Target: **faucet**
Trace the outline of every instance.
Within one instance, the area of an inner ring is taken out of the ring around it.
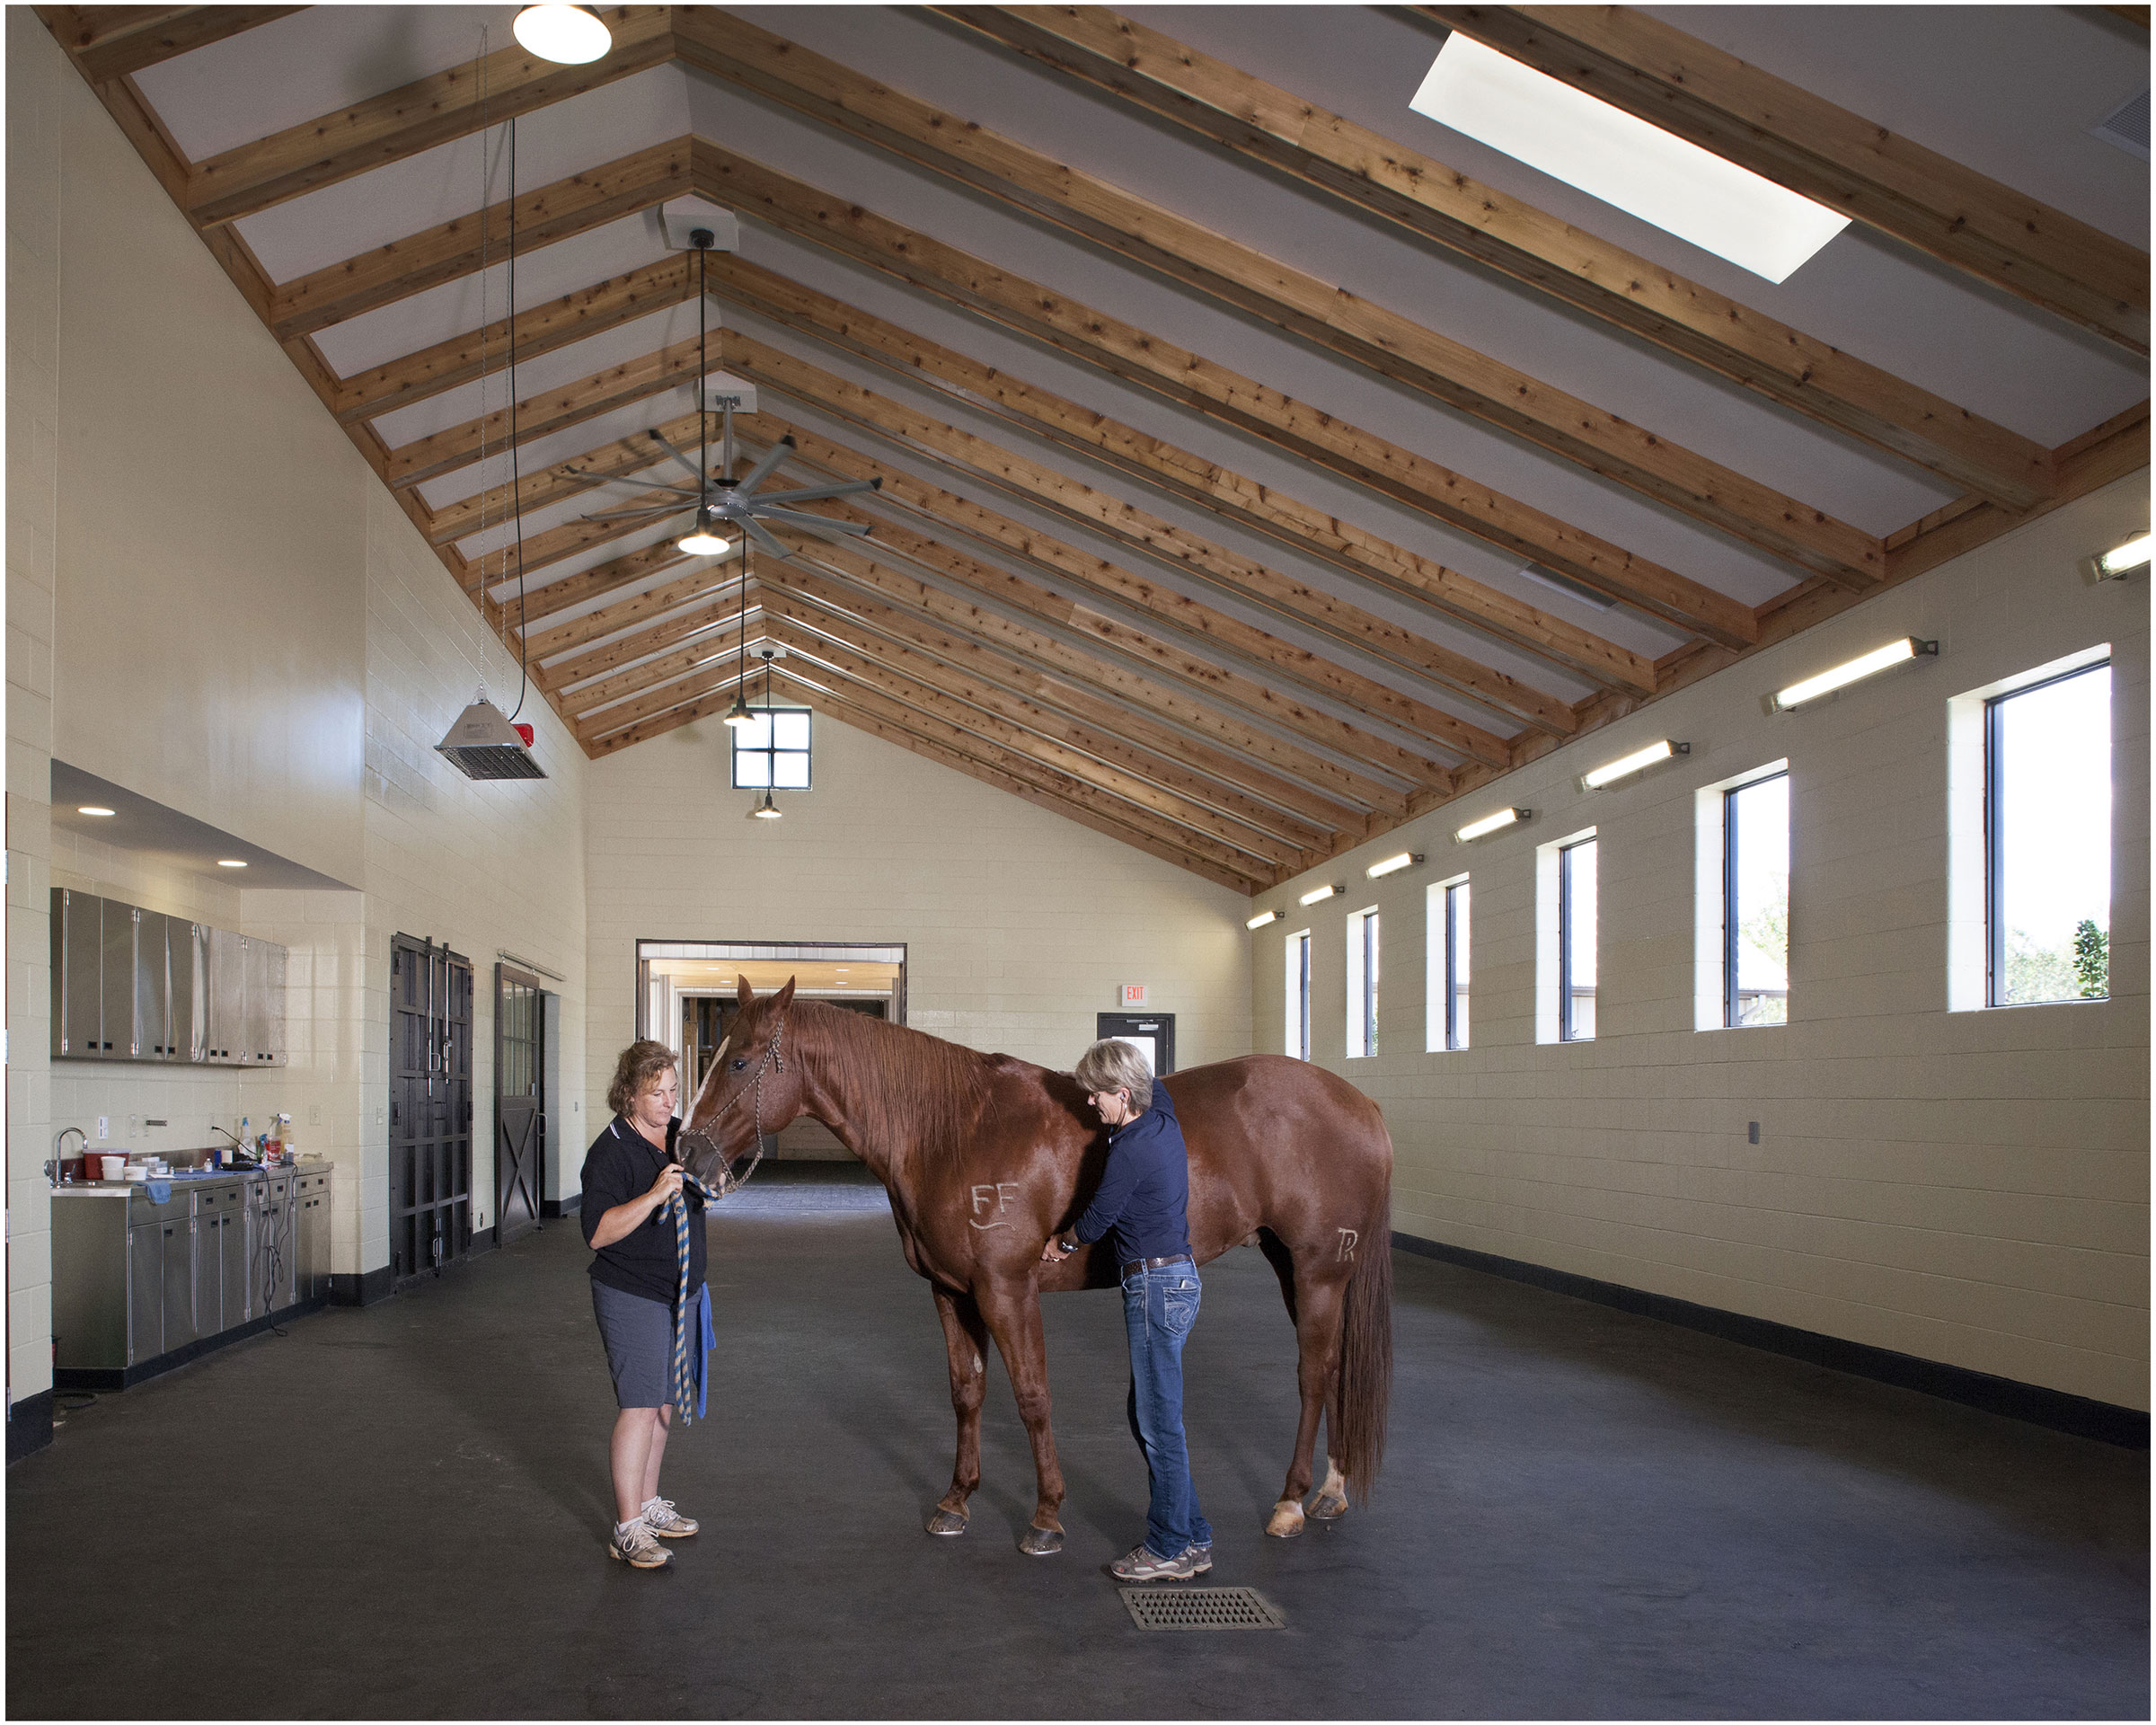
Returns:
[[[66,1138],[71,1134],[80,1140],[84,1152],[87,1147],[87,1135],[81,1128],[72,1126],[62,1129],[56,1138],[55,1145],[56,1156],[49,1171],[54,1185],[61,1183],[60,1164],[66,1159],[64,1148]]]

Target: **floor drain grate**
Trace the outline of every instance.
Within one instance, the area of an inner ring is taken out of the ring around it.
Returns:
[[[1286,1628],[1285,1619],[1261,1595],[1248,1588],[1188,1589],[1124,1588],[1119,1592],[1137,1628],[1148,1631],[1191,1631]]]

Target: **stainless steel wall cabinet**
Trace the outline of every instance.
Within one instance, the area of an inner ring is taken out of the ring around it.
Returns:
[[[52,889],[52,1051],[55,1057],[279,1066],[288,1058],[284,1019],[288,952],[284,947],[66,889]]]

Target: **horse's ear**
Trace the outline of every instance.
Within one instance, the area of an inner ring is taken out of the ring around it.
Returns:
[[[773,998],[773,1012],[784,1013],[793,997],[797,978],[790,977],[788,981]]]
[[[746,1007],[753,1004],[755,997],[752,987],[745,975],[738,973],[738,1000],[740,1006]]]

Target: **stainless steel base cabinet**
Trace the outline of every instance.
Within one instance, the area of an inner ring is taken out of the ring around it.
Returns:
[[[298,1301],[317,1302],[327,1296],[330,1273],[331,1189],[330,1176],[324,1172],[295,1176],[298,1225],[298,1243],[296,1289]]]
[[[162,1225],[153,1219],[128,1228],[128,1267],[127,1333],[123,1353],[115,1362],[84,1359],[85,1365],[117,1364],[132,1367],[164,1352],[163,1317],[164,1243]],[[56,1216],[63,1207],[55,1206]],[[63,1357],[60,1364],[71,1363]]]

